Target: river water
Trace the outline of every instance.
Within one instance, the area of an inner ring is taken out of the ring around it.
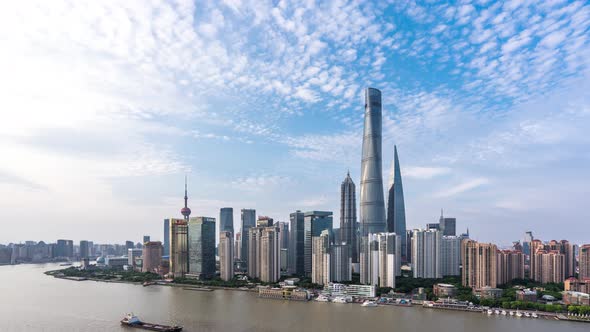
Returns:
[[[521,332],[590,331],[590,324],[493,316],[479,314],[428,309],[385,306],[373,308],[362,308],[359,304],[308,303],[284,301],[258,298],[254,293],[218,290],[211,292],[188,291],[181,288],[158,286],[143,287],[139,285],[85,281],[80,282],[58,279],[44,275],[44,271],[60,268],[57,264],[35,265],[0,266],[0,331],[131,331],[121,326],[119,321],[125,313],[132,311],[145,321],[158,323],[183,325],[185,331],[402,331],[516,331]]]

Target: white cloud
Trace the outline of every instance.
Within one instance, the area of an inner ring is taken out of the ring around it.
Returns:
[[[403,177],[413,178],[420,179],[430,179],[437,176],[444,175],[450,173],[451,169],[446,167],[428,167],[414,166],[411,166],[403,168]]]
[[[449,197],[458,195],[485,185],[489,184],[491,182],[485,178],[475,178],[464,182],[444,190],[440,191],[435,194],[435,197]]]

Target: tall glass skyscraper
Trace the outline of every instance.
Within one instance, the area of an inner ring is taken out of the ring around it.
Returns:
[[[220,209],[220,227],[219,232],[231,232],[233,237],[234,232],[233,217],[233,208],[229,207],[225,207]]]
[[[164,227],[163,231],[164,235],[163,248],[163,256],[169,256],[170,254],[170,223],[169,219],[164,219]]]
[[[303,253],[304,261],[304,268],[305,276],[311,277],[312,271],[312,245],[313,237],[320,237],[322,230],[328,230],[330,234],[332,234],[333,228],[333,213],[328,211],[310,211],[304,213],[304,249]]]
[[[387,227],[387,231],[402,235],[406,234],[406,227],[405,208],[401,173],[398,155],[396,146],[394,146],[394,156],[392,174],[392,179],[390,187],[388,191]],[[401,243],[402,261],[407,263],[406,252],[407,243],[405,236],[401,236]]]
[[[248,266],[249,240],[249,229],[256,226],[256,209],[241,209],[241,239],[242,241],[241,246],[242,260],[246,266]]]
[[[194,217],[189,219],[188,226],[188,273],[199,276],[199,278],[209,278],[214,276],[216,271],[215,262],[215,239],[216,235],[215,218],[207,217]]]
[[[340,238],[341,242],[346,243],[351,252],[349,253],[352,260],[352,263],[358,263],[358,246],[359,246],[357,238],[358,227],[356,213],[356,202],[355,185],[348,172],[347,175],[341,185],[340,225],[340,230],[341,234]]]
[[[378,89],[370,88],[365,89],[365,113],[361,168],[360,197],[360,221],[361,235],[366,236],[370,233],[379,233],[385,231],[386,227],[386,221],[383,190],[382,165],[382,116],[381,93]]]
[[[298,210],[290,214],[290,224],[288,258],[288,270],[290,274],[301,276],[305,275],[304,268],[304,213]]]

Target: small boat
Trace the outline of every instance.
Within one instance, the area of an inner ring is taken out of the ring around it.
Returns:
[[[175,332],[182,331],[182,326],[169,326],[165,325],[142,322],[139,318],[131,313],[126,315],[121,321],[121,325],[136,328],[153,331],[170,332]]]
[[[524,314],[525,317],[531,317],[530,313],[526,312]]]
[[[59,266],[72,266],[72,263],[70,262],[67,262],[59,264]]]
[[[522,317],[523,315],[521,312],[517,311],[516,314],[517,317]]]
[[[492,315],[493,313],[494,312],[490,309],[488,309],[487,312],[488,315]]]
[[[342,297],[337,297],[331,302],[336,303],[347,303],[347,302],[346,298]]]
[[[531,315],[532,318],[538,318],[539,316],[538,317],[537,313],[533,312]]]
[[[149,282],[147,281],[142,284],[144,288],[145,287],[148,286],[153,285],[156,283],[154,282]]]
[[[501,314],[503,315],[507,315],[507,312],[504,310],[502,310]]]
[[[499,315],[500,313],[501,312],[497,309],[495,309],[494,312],[494,314]]]
[[[317,302],[329,302],[329,298],[327,296],[323,295],[319,295],[316,299]]]
[[[510,316],[514,316],[515,312],[514,314],[514,311],[511,311],[509,312]]]
[[[361,305],[363,307],[377,307],[378,305],[377,303],[373,301],[367,300],[368,301],[364,301]]]

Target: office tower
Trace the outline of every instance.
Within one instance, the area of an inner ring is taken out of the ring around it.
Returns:
[[[160,241],[149,241],[144,243],[143,250],[142,254],[143,258],[142,272],[146,272],[159,273],[160,269],[161,262],[163,254],[163,247]]]
[[[352,281],[352,271],[351,267],[352,261],[350,245],[346,244],[332,244],[330,247],[330,263],[331,281],[335,282]]]
[[[188,224],[185,219],[169,218],[169,244],[170,248],[169,257],[170,274],[175,278],[182,277],[188,272]]]
[[[541,283],[560,283],[565,280],[564,273],[565,259],[565,255],[561,254],[558,250],[552,250],[536,249],[531,257],[531,265],[533,268],[531,272],[532,279]]]
[[[412,241],[412,262],[413,278],[442,278],[441,259],[440,251],[441,243],[441,232],[436,230],[414,230]]]
[[[188,199],[187,186],[187,178],[185,174],[185,189],[184,202],[184,206],[181,210],[181,214],[183,215],[185,221],[188,223],[191,212],[191,209],[188,207],[187,203]]]
[[[85,240],[81,240],[80,243],[80,259],[90,258],[90,253],[89,242]]]
[[[401,276],[401,237],[395,233],[377,233],[378,249],[378,263],[379,287],[388,287],[395,288],[395,281],[396,276]]]
[[[311,277],[312,269],[312,238],[321,235],[322,230],[329,230],[331,234],[333,227],[333,217],[332,212],[324,211],[310,211],[304,213],[304,268],[305,276]]]
[[[288,249],[289,247],[289,224],[286,222],[278,222],[277,225],[279,227],[280,233],[280,248],[283,249]]]
[[[321,235],[312,237],[312,271],[311,278],[313,283],[321,285],[327,285],[331,281],[330,278],[331,274],[330,269],[330,230],[326,229],[321,232]]]
[[[232,232],[228,231],[222,231],[220,234],[219,249],[220,271],[220,276],[222,280],[227,281],[233,279],[234,275],[234,262],[233,255],[234,257],[233,248],[233,237]]]
[[[280,276],[280,231],[278,227],[274,226],[258,226],[249,228],[249,234],[248,275],[252,278],[258,278],[264,282],[275,282],[279,280]]]
[[[522,241],[523,251],[523,252],[526,256],[530,256],[532,254],[530,248],[531,243],[534,239],[534,238],[531,231],[526,231]],[[528,262],[528,258],[526,258],[527,260]]]
[[[510,282],[515,279],[525,279],[525,272],[524,270],[525,266],[524,255],[522,252],[513,250],[499,250],[497,253],[497,276],[496,280],[498,285],[502,285]]]
[[[341,186],[340,217],[340,241],[335,241],[339,243],[341,242],[346,243],[351,251],[350,255],[353,263],[358,263],[358,254],[359,244],[357,236],[358,236],[358,227],[356,211],[356,200],[355,185],[348,172],[346,177]]]
[[[442,236],[441,241],[441,270],[442,276],[460,276],[460,266],[461,248],[461,244],[462,238],[457,236]]]
[[[170,241],[169,243],[170,237],[170,220],[168,219],[164,219],[164,225],[163,234],[164,232],[163,240],[164,238],[163,245],[163,256],[169,256],[170,254]]]
[[[399,234],[401,238],[401,243],[402,261],[406,262],[407,260],[405,256],[407,243],[405,235],[406,229],[405,207],[403,190],[401,172],[397,150],[397,148],[394,144],[394,159],[392,169],[392,174],[391,183],[388,192],[387,224],[387,232]]]
[[[134,243],[132,242],[134,241],[126,241],[125,244],[125,252],[126,252],[130,249],[134,249],[135,247]]]
[[[237,260],[241,260],[241,232],[237,232],[235,237],[234,250],[234,258]]]
[[[288,249],[282,248],[280,250],[280,270],[281,274],[285,274],[288,273],[288,265],[287,267],[288,261]]]
[[[412,244],[413,230],[406,230],[405,234],[406,240],[405,256],[408,264],[409,262],[411,265],[412,257]],[[403,236],[405,235],[401,235],[399,236]]]
[[[128,266],[135,268],[136,266],[136,259],[141,257],[142,253],[142,249],[131,248],[129,249],[128,250],[127,256],[128,258],[128,263],[127,261]]]
[[[590,279],[590,244],[585,244],[579,247],[579,278],[577,279],[583,280]]]
[[[288,255],[288,268],[289,274],[301,276],[305,275],[304,268],[304,213],[298,210],[290,214],[290,235]]]
[[[446,236],[455,236],[456,234],[456,218],[443,217],[443,211],[441,208],[441,215],[439,220],[440,228],[443,234],[441,235]]]
[[[360,238],[361,246],[359,261],[360,259],[360,280],[361,284],[375,285],[379,285],[379,244],[377,234],[369,234]]]
[[[483,287],[490,287],[495,288],[497,285],[497,265],[496,261],[497,257],[497,248],[495,244],[481,243],[467,239],[463,239],[461,247],[461,252],[463,265],[462,270],[462,285],[476,289],[480,289]]]
[[[143,238],[142,244],[145,244],[146,242],[150,242],[150,236],[148,235],[144,235]]]
[[[440,231],[441,229],[440,227],[440,223],[427,223],[426,226],[426,230],[433,230]]]
[[[241,209],[241,227],[242,241],[241,246],[242,260],[247,266],[249,257],[249,229],[252,227],[256,227],[256,211],[253,209]]]
[[[54,254],[55,257],[68,258],[72,258],[74,255],[73,244],[73,240],[68,240],[61,239],[57,240],[56,248],[56,252]]]
[[[188,226],[188,270],[191,275],[194,275],[201,279],[206,279],[215,276],[215,252],[216,232],[215,217],[193,217],[189,219]]]
[[[228,231],[234,234],[233,212],[233,208],[229,207],[225,207],[220,209],[220,220],[219,231],[220,233],[226,231]]]
[[[373,88],[367,88],[365,91],[365,110],[361,170],[360,195],[360,221],[361,235],[366,236],[370,233],[377,233],[385,231],[386,227],[386,222],[383,190],[382,167],[382,119],[381,92]]]

